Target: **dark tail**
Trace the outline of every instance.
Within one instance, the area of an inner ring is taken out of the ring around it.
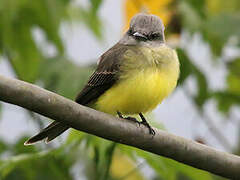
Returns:
[[[68,129],[69,127],[64,124],[55,121],[55,122],[52,123],[42,130],[41,132],[27,140],[24,144],[25,145],[31,145],[37,142],[45,139],[46,144],[47,143],[51,141]]]
[[[45,143],[48,143],[54,139],[65,131],[70,127],[62,123],[54,121],[54,122],[49,125],[41,131],[36,135],[27,140],[24,144],[25,145],[31,145],[39,141],[44,140],[45,140]],[[92,99],[82,98],[85,97],[86,90],[83,89],[79,94],[76,99],[76,102],[82,105],[85,105],[89,103]]]

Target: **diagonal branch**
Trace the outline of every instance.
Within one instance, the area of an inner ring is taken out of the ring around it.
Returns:
[[[191,166],[208,171],[215,174],[228,178],[235,179],[239,179],[240,175],[240,157],[223,152],[218,151],[204,145],[167,133],[167,132],[155,129],[156,134],[153,138],[149,133],[147,128],[143,126],[139,126],[134,123],[127,120],[117,118],[109,115],[78,104],[70,100],[56,94],[43,89],[31,84],[18,80],[8,78],[0,75],[0,100],[6,102],[20,106],[66,124],[78,130],[120,143],[136,147],[146,151],[167,157]]]

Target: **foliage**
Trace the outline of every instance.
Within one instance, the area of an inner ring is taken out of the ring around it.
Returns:
[[[59,1],[55,0],[50,3],[46,0],[40,1],[33,1],[29,0],[21,1],[14,0],[10,1],[6,0],[1,0],[0,5],[1,9],[0,10],[1,17],[0,22],[0,40],[1,38],[0,45],[1,51],[8,59],[11,63],[18,77],[24,80],[32,82],[35,80],[38,74],[39,68],[40,63],[43,58],[43,54],[39,50],[35,41],[32,34],[34,28],[41,28],[44,32],[49,42],[55,45],[59,52],[63,52],[63,46],[60,38],[58,34],[60,23],[65,14],[66,9],[65,11],[64,7],[68,1]],[[55,9],[55,11],[49,11],[49,9]]]
[[[70,171],[72,163],[68,158],[65,158],[65,153],[59,149],[58,150],[54,150],[47,152],[32,153],[16,155],[7,161],[2,161],[0,165],[0,172],[1,170],[0,178],[8,180],[17,179],[31,180],[34,179],[56,179],[54,178],[61,179],[67,179],[65,180],[73,179],[71,175],[71,171]]]
[[[196,1],[192,0],[164,0],[160,1],[150,0],[125,0],[124,13],[126,18],[125,29],[133,15],[138,12],[148,12],[153,13],[161,17],[166,27],[167,40],[171,38],[172,34],[178,35],[173,37],[178,43],[177,50],[181,64],[181,76],[179,82],[180,88],[184,88],[189,78],[194,78],[197,86],[197,92],[189,97],[195,104],[197,109],[203,112],[207,102],[213,100],[221,113],[228,116],[233,106],[239,109],[240,101],[240,76],[239,72],[240,64],[240,57],[223,57],[223,49],[233,38],[235,47],[240,47],[240,10],[240,0],[213,0],[209,1],[203,0]],[[65,56],[65,48],[59,32],[63,23],[70,22],[83,23],[98,39],[102,39],[102,22],[98,12],[104,0],[89,0],[87,7],[77,4],[72,0],[0,0],[0,55],[8,60],[18,78],[35,83],[64,96],[73,99],[87,80],[90,74],[94,69],[93,65],[79,67]],[[68,136],[66,142],[56,148],[49,146],[38,146],[26,147],[22,145],[27,136],[21,136],[14,144],[9,144],[0,138],[0,179],[7,180],[22,179],[26,180],[39,179],[55,179],[64,180],[79,179],[84,176],[88,179],[107,179],[111,180],[126,179],[132,180],[137,179],[146,179],[142,169],[138,164],[140,159],[144,160],[142,164],[151,168],[154,173],[153,179],[176,180],[184,179],[195,180],[203,180],[223,179],[200,170],[142,151],[79,132],[72,130]],[[193,60],[186,48],[179,43],[182,32],[187,32],[192,38],[195,33],[199,33],[211,52],[213,61],[208,63],[215,63],[222,64],[226,69],[227,73],[226,78],[221,80],[227,84],[223,89],[210,89],[207,75]],[[48,48],[40,49],[41,42],[36,39],[34,34],[36,30],[41,31],[45,42],[49,45],[53,46],[56,51],[52,58],[44,52]],[[37,122],[33,117],[28,117]]]

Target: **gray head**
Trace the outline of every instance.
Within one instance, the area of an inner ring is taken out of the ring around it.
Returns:
[[[136,44],[145,45],[157,45],[161,44],[165,42],[164,33],[164,26],[160,18],[154,15],[142,14],[136,14],[132,19],[130,23],[130,27],[127,32],[124,36],[120,41],[120,43],[132,45],[138,45]]]

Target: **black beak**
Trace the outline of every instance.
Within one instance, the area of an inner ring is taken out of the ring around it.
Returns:
[[[136,38],[135,39],[142,41],[147,41],[148,38],[146,38],[148,37],[138,32],[136,32],[132,35]]]

